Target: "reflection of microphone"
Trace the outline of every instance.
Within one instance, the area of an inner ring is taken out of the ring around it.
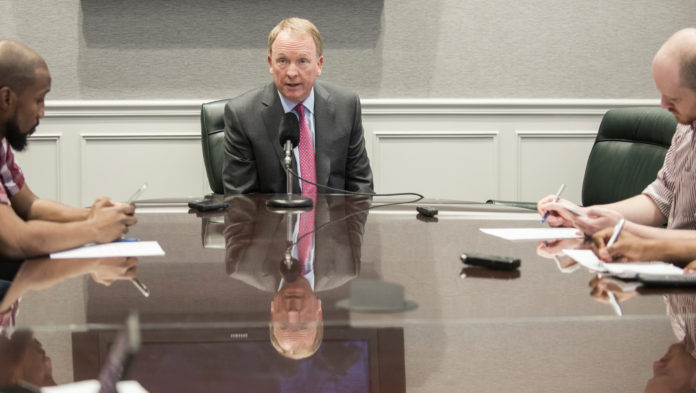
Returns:
[[[279,142],[284,149],[285,154],[283,162],[286,174],[286,195],[273,197],[266,202],[267,206],[279,208],[306,208],[311,207],[313,203],[310,198],[294,197],[292,194],[292,177],[290,176],[292,159],[292,151],[298,144],[300,139],[299,122],[297,116],[292,112],[287,112],[281,120],[279,128]]]
[[[292,248],[292,244],[290,244],[286,250],[283,258],[280,264],[280,271],[285,281],[289,282],[293,282],[297,280],[301,275],[302,271],[301,264],[297,259],[291,256]]]

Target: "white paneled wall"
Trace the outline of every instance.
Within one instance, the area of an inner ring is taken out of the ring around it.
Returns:
[[[644,100],[373,100],[363,100],[363,120],[367,148],[372,164],[377,192],[417,191],[428,197],[477,201],[495,198],[533,201],[557,190],[560,183],[568,185],[563,196],[579,202],[585,163],[603,113],[613,107],[657,105],[656,101]],[[26,152],[19,153],[17,158],[34,192],[41,196],[74,205],[89,205],[97,196],[106,195],[124,200],[146,180],[151,186],[142,198],[201,196],[210,192],[201,153],[199,111],[202,100],[188,101],[56,101],[48,103],[46,115]]]

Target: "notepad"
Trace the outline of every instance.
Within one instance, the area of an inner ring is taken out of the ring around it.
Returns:
[[[50,254],[50,259],[87,258],[126,257],[159,256],[166,255],[157,241],[136,241],[134,242],[116,242],[101,244],[95,244],[87,245],[73,249]]]
[[[562,239],[583,238],[584,236],[577,228],[555,227],[543,227],[539,228],[480,228],[482,232],[508,240],[551,240]]]

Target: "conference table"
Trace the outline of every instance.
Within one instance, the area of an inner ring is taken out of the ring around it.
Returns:
[[[112,341],[130,313],[138,315],[141,343],[123,378],[137,381],[149,392],[251,392],[537,392],[644,391],[649,384],[674,383],[668,375],[652,381],[654,364],[677,343],[691,340],[693,319],[688,307],[666,307],[676,299],[688,305],[693,295],[687,291],[616,289],[619,306],[609,304],[607,292],[596,288],[597,274],[562,256],[562,248],[588,247],[584,239],[556,241],[509,241],[483,233],[480,228],[543,228],[537,213],[512,207],[436,199],[416,201],[408,196],[390,198],[318,195],[314,210],[312,296],[321,302],[317,318],[296,325],[320,339],[318,348],[302,359],[291,359],[270,339],[294,330],[293,322],[271,320],[272,304],[281,286],[299,281],[296,269],[297,220],[303,213],[266,208],[267,195],[227,196],[228,208],[211,212],[190,211],[185,200],[137,201],[137,223],[127,234],[143,241],[157,241],[166,255],[77,261],[37,258],[17,265],[13,285],[21,289],[14,332],[29,330],[51,360],[50,377],[43,380],[61,384],[97,378],[105,363]],[[516,257],[522,261],[518,270],[500,271],[464,265],[459,258],[464,252]],[[417,214],[416,205],[434,206],[439,213],[433,218]],[[146,297],[131,281],[134,276],[149,290]]]

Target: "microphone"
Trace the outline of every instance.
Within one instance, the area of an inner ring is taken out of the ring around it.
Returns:
[[[287,146],[287,142],[291,143],[290,151],[299,144],[300,136],[299,126],[299,122],[297,116],[291,112],[287,112],[281,120],[279,128],[279,140],[281,147],[284,147],[287,153],[288,149]]]
[[[291,112],[287,112],[283,117],[279,126],[279,143],[284,149],[285,153],[284,162],[285,168],[291,168],[290,167],[292,160],[292,151],[299,143],[300,138],[299,123],[297,116]],[[291,179],[287,170],[286,171],[286,188],[287,194],[291,194],[292,188]]]
[[[281,120],[279,127],[279,142],[285,153],[283,161],[286,174],[286,196],[277,196],[267,200],[266,205],[269,207],[284,209],[310,208],[314,205],[310,198],[295,197],[292,194],[292,177],[290,176],[292,159],[292,151],[299,143],[300,137],[299,122],[297,116],[292,112],[287,112]]]

